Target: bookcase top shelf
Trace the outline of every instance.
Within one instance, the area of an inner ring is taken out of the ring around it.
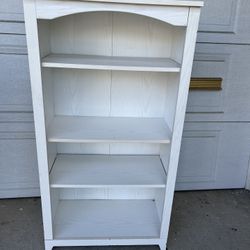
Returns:
[[[148,0],[113,0],[109,1],[107,0],[103,0],[73,1],[69,0],[65,1],[55,0],[36,0],[36,19],[46,19],[51,20],[68,15],[91,12],[98,12],[102,11],[115,12],[123,12],[145,16],[160,20],[175,26],[187,26],[187,24],[189,13],[189,8],[194,7],[197,9],[203,5],[203,2],[199,1],[166,0],[146,1]]]
[[[124,142],[161,143],[170,143],[171,134],[170,130],[163,118],[145,118],[111,117],[88,117],[66,116],[55,116],[48,129],[47,137],[49,142],[81,143],[86,143],[106,142],[108,143],[117,142],[126,143]]]
[[[158,5],[175,6],[180,6],[201,7],[204,5],[203,1],[195,0],[154,0],[80,0],[80,1],[84,2],[111,3],[133,4],[154,5]],[[70,2],[77,1],[75,0],[67,0]]]
[[[127,57],[105,56],[90,55],[60,54],[51,54],[42,59],[42,67],[55,68],[61,68],[84,69],[89,69],[110,70],[133,71],[140,71],[163,72],[180,72],[180,64],[171,59],[167,58],[159,58],[137,57]]]

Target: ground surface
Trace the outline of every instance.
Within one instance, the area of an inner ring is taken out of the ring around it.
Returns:
[[[241,190],[228,190],[226,191],[211,191],[189,192],[179,192],[175,194],[174,204],[168,246],[168,250],[250,250],[250,192]],[[35,198],[29,199],[20,199],[0,200],[0,250],[44,250],[43,241],[40,199]],[[81,247],[79,248],[56,248],[56,250],[158,250],[158,247]]]

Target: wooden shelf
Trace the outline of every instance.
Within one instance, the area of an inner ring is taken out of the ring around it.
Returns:
[[[58,206],[55,216],[54,223],[54,235],[55,239],[76,239],[97,238],[108,239],[136,237],[159,237],[160,231],[160,223],[156,207],[155,202],[151,200],[60,200]]]
[[[77,143],[106,142],[110,143],[115,142],[129,142],[162,143],[170,143],[171,132],[163,118],[148,118],[106,117],[89,117],[67,116],[55,116],[55,117],[49,127],[47,137],[49,142],[58,142]]]
[[[58,155],[50,175],[50,186],[53,188],[96,188],[119,187],[131,187],[154,188],[164,188],[166,183],[166,175],[159,156],[126,156],[118,155],[120,156],[100,155]]]
[[[105,56],[83,55],[56,54],[52,54],[42,59],[42,66],[52,68],[61,68],[84,69],[112,70],[129,71],[140,71],[163,72],[180,72],[180,65],[172,59],[164,58],[156,58],[134,57],[117,57]]]

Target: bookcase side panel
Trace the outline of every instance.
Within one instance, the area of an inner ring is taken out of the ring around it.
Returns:
[[[48,166],[47,147],[45,124],[44,108],[43,95],[41,73],[40,59],[39,46],[35,2],[32,0],[24,0],[24,5],[25,21],[27,38],[29,62],[31,82],[32,96],[36,134],[36,140],[38,160],[39,171],[40,187],[42,201],[42,210],[44,230],[45,239],[52,239],[53,237],[52,226],[51,209]]]
[[[182,135],[185,115],[189,87],[189,83],[191,75],[192,65],[194,55],[195,45],[196,40],[199,21],[200,12],[200,8],[190,8],[189,18],[187,27],[185,43],[183,55],[182,66],[180,77],[180,83],[179,87],[177,100],[176,111],[174,122],[173,133],[170,152],[168,172],[167,178],[166,189],[165,202],[164,206],[161,233],[161,238],[166,239],[168,234],[171,214],[173,198],[176,178],[179,156]]]
[[[43,96],[44,106],[45,124],[46,130],[53,119],[55,114],[54,101],[53,77],[53,73],[52,69],[46,68],[41,68],[42,84]],[[47,55],[51,53],[50,38],[50,33],[51,31],[49,22],[45,20],[40,20],[37,22],[38,26],[39,47],[40,51],[40,58],[42,58]],[[57,153],[57,151],[56,144],[47,142],[48,167],[50,172],[56,157]]]

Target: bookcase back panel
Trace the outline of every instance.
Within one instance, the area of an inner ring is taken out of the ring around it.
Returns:
[[[171,53],[172,42],[173,26],[168,24],[151,18],[133,14],[106,12],[96,12],[92,13],[76,14],[56,19],[50,22],[51,52],[56,53],[86,54],[97,55],[131,56],[154,57],[170,57]]]
[[[54,89],[55,115],[68,115],[91,116],[109,116],[110,112],[110,99],[111,75],[109,71],[78,70],[60,70],[54,70],[53,74],[54,80]]]
[[[114,72],[112,76],[111,91],[111,116],[128,116],[151,117],[163,117],[164,108],[166,103],[166,98],[168,79],[168,75],[165,73],[136,72],[135,72]]]
[[[63,154],[103,154],[122,155],[120,154],[129,155],[159,155],[160,153],[160,145],[158,144],[140,143],[83,143],[85,144],[77,143],[57,143],[57,152]]]
[[[148,117],[163,117],[165,109],[168,104],[167,96],[169,80],[169,75],[165,73],[134,72],[87,70],[68,70],[54,69],[53,71],[55,115],[62,115],[89,116],[103,116]],[[171,79],[172,82],[174,77],[178,78],[178,74],[173,73]]]
[[[159,195],[163,195],[164,191],[164,189],[142,188],[122,188],[116,187],[114,188],[93,188],[73,189],[75,188],[67,189],[59,189],[59,199],[62,200],[69,199],[67,200],[86,199],[102,199],[106,200],[119,199],[149,199],[153,200],[157,199]]]
[[[172,130],[178,90],[179,73],[167,73],[97,70],[64,69],[49,69],[43,68],[42,72],[45,106],[46,124],[50,124],[51,119],[56,115],[79,116],[103,116],[126,117],[163,117]],[[113,12],[95,12],[71,15],[49,21],[43,20],[38,21],[41,57],[43,57],[51,53],[74,54],[84,54],[114,56],[149,57],[161,57],[172,58],[181,64],[185,32],[185,27],[175,27],[158,20],[143,16],[132,14]],[[158,144],[134,143],[69,144],[57,143],[57,153],[122,154],[160,154],[160,148]],[[50,143],[53,150],[48,150],[52,163],[55,156],[55,143]]]
[[[151,200],[155,201],[157,212],[160,220],[162,216],[164,197],[165,193],[165,189],[159,188],[154,188],[156,189],[150,188],[92,188],[76,189],[71,188],[71,189],[51,189],[52,207],[53,214],[54,216],[56,211],[58,204],[61,200],[117,200]]]

